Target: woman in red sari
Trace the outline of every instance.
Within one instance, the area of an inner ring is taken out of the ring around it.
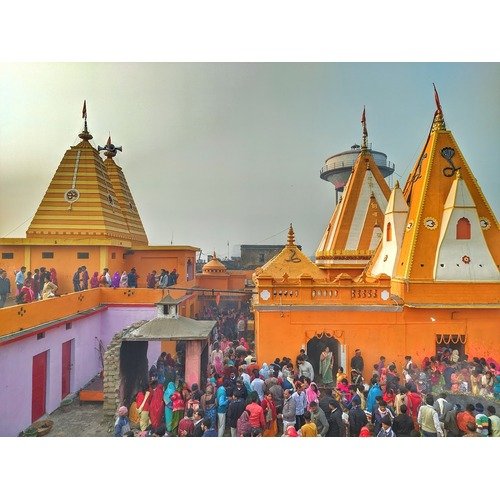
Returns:
[[[153,379],[150,386],[150,391],[152,395],[150,404],[149,415],[150,421],[153,428],[157,428],[164,424],[164,408],[165,404],[163,400],[163,396],[164,392],[163,386]]]
[[[264,413],[265,422],[266,422],[265,428],[263,433],[263,437],[275,437],[277,433],[278,429],[277,424],[277,415],[276,406],[270,392],[266,391],[264,398],[261,403]],[[268,416],[268,415],[270,415],[270,420]],[[270,414],[268,411],[269,408]]]

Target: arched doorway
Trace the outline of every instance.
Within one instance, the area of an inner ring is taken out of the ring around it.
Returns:
[[[319,375],[319,364],[320,354],[327,345],[333,354],[333,379],[336,380],[336,375],[338,368],[340,365],[340,358],[341,354],[340,343],[333,337],[327,335],[327,334],[319,335],[315,336],[307,342],[306,350],[309,361],[313,367],[315,376],[315,380],[318,384],[318,386],[322,386],[322,382]]]

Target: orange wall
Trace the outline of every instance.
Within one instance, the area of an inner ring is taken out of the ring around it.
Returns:
[[[500,344],[498,340],[498,324],[500,324],[500,310],[461,310],[451,316],[452,310],[434,309],[411,309],[405,308],[403,312],[388,313],[352,311],[280,311],[267,312],[255,311],[256,329],[256,348],[259,363],[270,362],[276,357],[288,356],[294,361],[299,351],[316,332],[331,331],[340,343],[346,346],[346,372],[350,371],[349,364],[356,348],[361,349],[365,364],[365,380],[370,377],[373,365],[378,361],[380,355],[386,356],[388,362],[395,361],[400,371],[406,354],[410,354],[417,363],[425,356],[435,355],[435,335],[443,333],[467,334],[466,353],[471,356],[500,358]]]

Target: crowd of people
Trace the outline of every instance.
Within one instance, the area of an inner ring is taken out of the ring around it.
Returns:
[[[350,364],[350,378],[340,366],[332,383],[331,374],[324,370],[332,365],[330,349],[324,349],[320,360],[320,373],[316,381],[313,367],[303,349],[294,360],[286,357],[259,365],[251,342],[247,342],[245,334],[238,338],[237,329],[223,331],[221,322],[211,339],[207,378],[201,386],[194,384],[190,387],[178,376],[175,359],[163,352],[151,374],[149,385],[138,393],[128,412],[131,429],[127,431],[129,436],[230,437],[440,437],[500,437],[500,421],[493,403],[500,399],[500,375],[495,360],[457,358],[457,352],[449,350],[435,357],[426,358],[418,365],[407,355],[399,373],[395,363],[387,364],[383,355],[375,365],[368,384],[363,378],[364,364],[361,351],[357,350]],[[448,396],[457,391],[470,398],[491,398],[491,405],[485,405],[478,400],[463,405],[450,403]],[[118,416],[114,435],[123,435]],[[452,374],[460,374],[459,382]]]
[[[57,275],[56,271],[53,267],[48,270],[44,267],[35,269],[34,272],[26,271],[26,267],[22,266],[20,270],[14,273],[14,278],[15,288],[11,287],[10,279],[8,278],[6,270],[0,269],[0,308],[5,306],[8,297],[12,294],[15,298],[17,304],[27,303],[52,297],[54,297],[58,288]]]
[[[56,296],[58,285],[57,274],[55,268],[48,270],[44,267],[38,268],[33,271],[27,271],[25,265],[19,270],[14,273],[15,288],[12,287],[6,270],[0,269],[0,308],[4,307],[10,294],[14,297],[16,305],[49,298]],[[137,288],[139,277],[135,268],[121,273],[117,271],[111,276],[109,268],[104,268],[100,274],[97,270],[90,277],[87,267],[84,265],[77,268],[72,277],[73,291],[76,292],[98,287],[125,288]],[[158,276],[155,269],[147,275],[145,286],[149,288],[166,288],[177,284],[178,274],[174,268],[171,272],[163,268]]]

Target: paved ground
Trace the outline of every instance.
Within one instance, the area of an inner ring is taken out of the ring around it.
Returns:
[[[54,422],[54,424],[49,434],[43,437],[107,437],[112,436],[114,419],[105,416],[103,412],[103,404],[95,402],[85,402],[80,404],[79,399],[75,398],[69,405],[65,405],[60,407],[47,417]]]

